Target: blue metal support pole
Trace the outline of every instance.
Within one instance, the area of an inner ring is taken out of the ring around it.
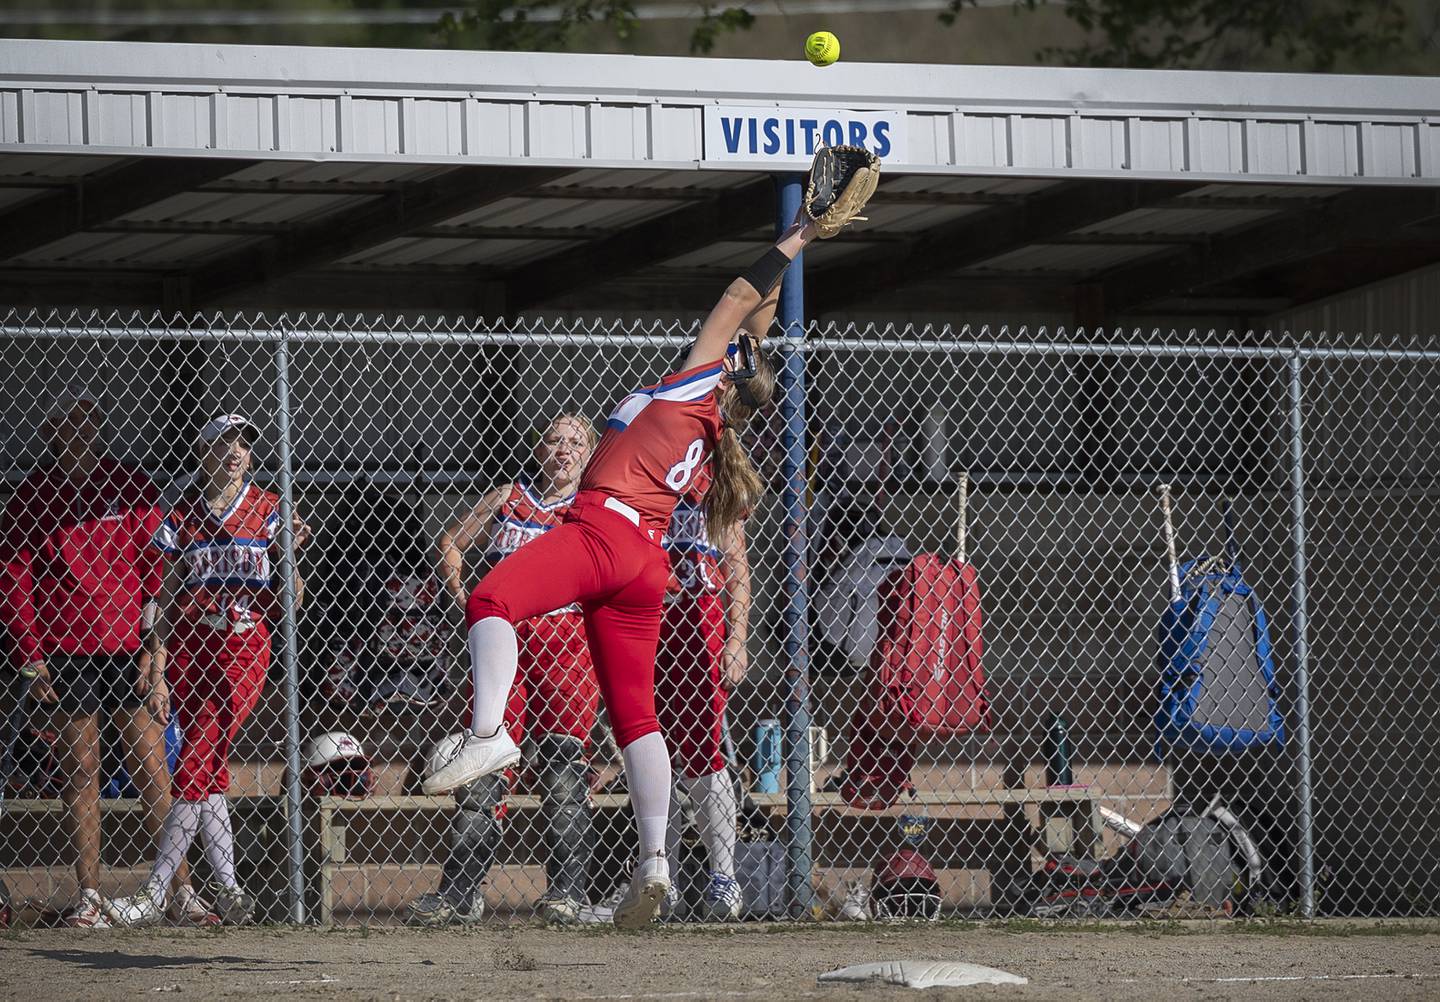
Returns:
[[[1301,915],[1308,920],[1315,915],[1315,878],[1308,672],[1308,609],[1302,397],[1302,358],[1296,353],[1289,360],[1289,395],[1293,600],[1293,627],[1295,654],[1295,694],[1297,769],[1298,828],[1301,869],[1300,875]]]
[[[792,914],[804,917],[813,913],[813,838],[809,736],[811,719],[808,654],[807,587],[808,552],[807,529],[807,454],[805,353],[790,350],[780,371],[784,489],[785,576],[784,643],[786,662],[783,688],[786,770],[788,891]],[[794,259],[783,280],[777,314],[786,338],[801,344],[805,332],[802,254]],[[804,175],[780,175],[775,178],[778,208],[777,232],[783,232],[794,221],[801,204]]]
[[[286,730],[285,756],[287,765],[286,803],[291,922],[302,925],[306,919],[299,755],[298,645],[296,628],[297,598],[294,579],[295,563],[293,548],[292,520],[294,511],[293,492],[293,468],[290,415],[288,356],[288,340],[283,336],[275,343],[276,395],[280,508],[279,542],[280,548],[282,662],[285,670]]]

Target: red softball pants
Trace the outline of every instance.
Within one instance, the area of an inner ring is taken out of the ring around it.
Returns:
[[[660,632],[664,595],[669,577],[669,562],[653,529],[633,523],[624,515],[604,507],[606,495],[589,491],[578,494],[563,524],[517,550],[494,567],[474,590],[467,604],[467,629],[483,618],[498,617],[514,624],[578,601],[582,610],[586,637],[600,691],[620,748],[659,729],[655,708],[655,658]]]
[[[263,622],[244,632],[214,629],[204,625],[181,621],[171,642],[167,672],[182,728],[182,743],[172,779],[172,796],[194,802],[229,789],[228,755],[234,738],[260,698],[271,656],[270,633]]]

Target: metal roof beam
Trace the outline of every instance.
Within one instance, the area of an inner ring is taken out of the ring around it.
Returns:
[[[520,311],[547,302],[566,293],[603,282],[703,248],[719,240],[774,223],[773,183],[767,178],[733,188],[712,191],[708,200],[653,218],[577,248],[551,256],[518,269],[507,282],[509,308]]]
[[[243,236],[279,236],[303,230],[309,225],[303,222],[284,222],[260,223],[237,221],[169,220],[121,220],[91,228],[92,232]],[[456,239],[581,241],[609,236],[613,231],[594,227],[562,227],[469,225],[455,226],[442,225],[417,228],[405,234],[410,237]]]
[[[206,303],[299,271],[321,268],[338,260],[512,196],[564,175],[565,170],[513,167],[466,167],[453,168],[348,210],[326,216],[312,226],[280,236],[213,261],[190,275],[192,303]]]
[[[250,166],[249,161],[146,157],[104,172],[77,177],[74,182],[43,197],[26,201],[0,218],[0,259],[16,258],[71,235],[96,228],[138,210]]]
[[[1347,192],[1274,221],[1263,221],[1258,225],[1134,265],[1120,267],[1102,276],[1105,313],[1116,314],[1151,301],[1202,295],[1201,290],[1333,252],[1355,243],[1371,240],[1394,242],[1405,226],[1440,216],[1440,189],[1390,189],[1374,187]],[[1355,280],[1346,287],[1362,284]]]
[[[843,308],[901,287],[978,264],[1028,246],[1098,224],[1129,211],[1148,207],[1195,186],[1168,182],[1131,182],[1085,181],[1047,187],[1017,207],[1000,207],[966,216],[957,221],[920,232],[903,247],[887,246],[882,252],[847,258],[840,264],[807,277],[807,297],[819,312]]]

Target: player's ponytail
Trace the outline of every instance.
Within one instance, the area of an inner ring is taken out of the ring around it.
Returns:
[[[733,385],[727,385],[720,400],[726,424],[713,453],[713,482],[707,494],[707,530],[712,540],[722,539],[722,533],[751,512],[763,494],[764,485],[738,435],[746,426],[754,414],[772,401],[776,388],[776,374],[767,355],[762,350],[755,357],[755,373],[746,382],[754,407],[741,400]]]

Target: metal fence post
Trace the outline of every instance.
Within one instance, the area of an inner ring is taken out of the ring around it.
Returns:
[[[1296,717],[1298,826],[1300,842],[1300,884],[1302,917],[1309,919],[1315,915],[1315,876],[1309,707],[1308,666],[1306,535],[1304,489],[1304,454],[1302,404],[1302,360],[1298,352],[1289,358],[1290,479],[1291,487],[1293,602],[1293,625],[1295,652],[1295,695]]]
[[[286,718],[286,762],[287,840],[290,892],[290,918],[298,925],[306,921],[299,754],[298,648],[296,631],[297,597],[294,582],[295,561],[293,549],[292,519],[294,511],[288,363],[288,340],[283,332],[275,344],[277,429],[279,469],[278,478],[281,512],[279,531],[280,541],[281,613],[280,629],[282,641],[281,654],[285,672]]]
[[[784,489],[785,576],[784,645],[786,664],[783,684],[786,769],[788,888],[792,912],[808,917],[813,910],[813,864],[809,730],[811,718],[808,661],[807,576],[808,555],[806,489],[807,455],[805,353],[796,350],[787,352],[780,378],[783,394],[781,398]],[[777,313],[786,337],[798,346],[804,338],[803,260],[798,255],[785,273]],[[794,220],[801,204],[804,175],[776,176],[778,214],[777,230],[783,232]]]

